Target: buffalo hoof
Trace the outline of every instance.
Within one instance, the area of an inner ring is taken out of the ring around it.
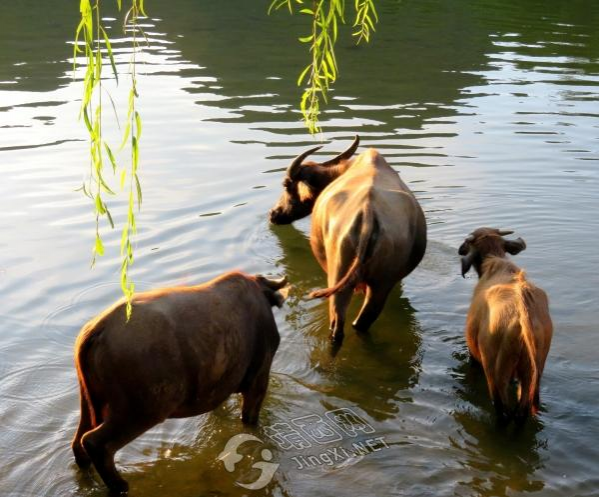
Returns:
[[[72,448],[74,455],[75,461],[78,467],[82,469],[86,469],[90,467],[91,463],[91,460],[87,453],[81,444],[73,444]]]
[[[79,454],[75,455],[75,461],[77,465],[80,469],[88,469],[91,465],[91,460],[86,454],[84,455]]]
[[[259,420],[258,416],[253,416],[242,414],[241,420],[242,419],[242,424],[249,426],[255,426],[258,424],[258,420]]]
[[[352,324],[352,327],[359,333],[363,333],[365,334],[369,332],[370,326],[360,322],[359,320],[355,320]]]
[[[330,338],[331,342],[336,343],[342,343],[344,338],[344,334],[343,330],[332,330],[332,332],[329,338]]]
[[[111,482],[108,486],[110,495],[120,495],[128,493],[129,487],[128,482],[123,479],[119,479],[121,480],[116,480]]]

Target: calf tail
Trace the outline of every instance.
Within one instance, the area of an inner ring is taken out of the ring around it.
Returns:
[[[77,374],[80,387],[81,403],[82,409],[86,406],[88,410],[91,423],[93,428],[97,427],[101,420],[100,406],[93,400],[89,387],[89,376],[90,367],[87,361],[90,347],[93,342],[93,337],[101,330],[96,330],[95,326],[89,325],[89,327],[82,332],[77,339],[75,346],[75,352],[74,357]]]
[[[525,378],[520,378],[521,385],[527,388],[521,391],[519,402],[521,412],[529,412],[534,416],[537,412],[537,408],[535,398],[537,392],[539,375],[537,364],[537,354],[535,338],[529,309],[533,304],[533,297],[530,286],[526,280],[524,271],[520,271],[516,277],[519,296],[518,301],[522,337],[528,357],[528,361],[529,367],[525,369],[524,374]]]
[[[311,292],[310,298],[329,298],[334,294],[346,288],[355,286],[363,276],[362,274],[364,265],[370,257],[373,251],[379,234],[380,228],[377,218],[372,211],[368,209],[357,216],[354,226],[361,225],[358,237],[358,244],[355,257],[346,273],[334,286],[327,288]]]

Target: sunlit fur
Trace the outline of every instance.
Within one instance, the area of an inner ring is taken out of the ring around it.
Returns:
[[[546,293],[528,281],[524,272],[506,257],[506,243],[516,243],[507,241],[491,228],[482,228],[475,231],[472,242],[466,241],[460,249],[461,253],[476,251],[475,267],[480,277],[475,289],[466,323],[466,340],[472,357],[483,366],[489,391],[499,415],[521,419],[538,411],[540,402],[539,394],[540,382],[552,336],[552,326]],[[514,379],[518,382],[517,391],[513,391]],[[511,247],[512,253],[517,253],[519,249]]]
[[[363,306],[353,326],[360,331],[367,331],[379,315],[392,288],[418,265],[424,254],[426,243],[426,223],[423,212],[415,197],[396,172],[375,149],[370,149],[354,158],[346,158],[334,164],[325,165],[307,161],[283,181],[285,190],[269,215],[273,224],[286,224],[312,213],[312,224],[310,242],[314,255],[327,274],[327,288],[312,293],[312,297],[329,298],[329,310],[332,339],[342,340],[346,311],[355,289],[363,289],[366,294]]]
[[[80,387],[81,417],[72,445],[77,465],[84,467],[93,464],[108,487],[115,492],[127,491],[128,485],[115,468],[114,453],[152,427],[168,418],[195,416],[213,410],[233,393],[239,392],[243,395],[242,418],[244,423],[255,424],[267,389],[270,367],[279,343],[279,335],[271,308],[282,304],[284,296],[280,291],[285,283],[231,271],[201,286],[166,288],[137,294],[132,298],[133,311],[130,321],[126,321],[124,300],[120,301],[83,326],[75,344],[75,361]]]

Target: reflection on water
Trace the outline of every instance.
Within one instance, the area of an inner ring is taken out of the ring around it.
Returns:
[[[377,332],[361,334],[350,331],[339,354],[331,354],[327,317],[328,311],[327,302],[307,300],[306,295],[324,282],[324,273],[312,255],[306,236],[292,226],[274,227],[270,228],[278,238],[282,256],[275,264],[283,267],[294,287],[287,302],[289,309],[285,319],[290,333],[302,339],[293,345],[302,349],[301,354],[308,352],[309,369],[294,374],[296,379],[300,379],[303,385],[322,393],[348,401],[364,410],[375,419],[382,420],[394,417],[398,411],[397,401],[410,401],[409,388],[417,384],[420,367],[419,347],[420,343],[420,332],[414,309],[398,287],[391,293],[389,311],[380,317],[381,322],[376,326]],[[356,294],[348,311],[350,315],[357,313],[360,307],[362,296]]]
[[[451,374],[460,382],[455,391],[462,403],[451,415],[460,426],[461,439],[452,441],[463,454],[463,463],[466,467],[488,475],[488,477],[473,476],[468,480],[459,482],[459,486],[465,489],[470,488],[481,494],[489,493],[501,496],[510,495],[511,491],[527,492],[542,491],[545,486],[543,480],[536,476],[536,471],[544,468],[543,459],[539,452],[547,449],[548,443],[543,432],[544,426],[542,418],[533,419],[520,428],[514,425],[499,427],[490,431],[489,426],[492,422],[492,404],[488,396],[481,398],[481,393],[488,391],[483,372],[479,365],[471,362],[465,353],[459,364]]]
[[[599,151],[599,3],[522,0],[380,2],[381,22],[371,45],[355,47],[342,30],[338,50],[341,75],[322,118],[328,150],[338,150],[359,131],[364,145],[378,147],[418,197],[428,218],[430,243],[423,264],[392,293],[384,312],[367,336],[348,331],[343,348],[332,358],[329,347],[326,303],[305,298],[310,291],[323,286],[326,278],[308,248],[309,219],[284,227],[268,227],[266,213],[280,193],[280,183],[289,159],[314,144],[300,121],[296,76],[306,61],[305,48],[293,40],[307,32],[301,16],[265,15],[268,2],[180,0],[147,5],[153,17],[144,21],[149,41],[140,58],[138,89],[144,125],[141,161],[144,196],[133,276],[139,289],[202,282],[230,269],[289,277],[294,287],[286,306],[275,314],[282,337],[260,426],[250,432],[265,442],[244,448],[258,461],[265,446],[279,467],[262,495],[525,495],[595,495],[598,487],[597,352],[593,338],[598,317],[596,248],[598,241],[597,190]],[[14,496],[107,495],[97,476],[77,470],[68,447],[80,413],[71,350],[80,325],[119,296],[118,259],[104,259],[88,272],[93,237],[91,208],[79,192],[88,150],[85,132],[76,120],[80,101],[79,81],[73,81],[70,38],[79,19],[69,2],[22,1],[1,4],[0,61],[0,442],[0,494]],[[475,279],[461,279],[456,248],[466,234],[481,224],[514,229],[529,246],[516,260],[550,296],[555,333],[543,381],[541,416],[518,432],[496,429],[484,378],[468,364],[462,328]],[[234,482],[256,479],[250,457],[232,474],[216,459],[231,436],[249,430],[239,422],[239,400],[234,397],[210,415],[163,423],[125,448],[117,459],[135,495],[249,495]],[[309,416],[322,418],[335,409],[352,409],[389,447],[300,470],[296,461],[338,447],[351,448],[354,438],[307,448],[283,448],[269,437],[269,427]],[[103,7],[120,71],[126,72],[129,50],[109,1]],[[121,234],[106,232],[106,252],[117,254]],[[127,105],[121,89],[105,81],[119,109]],[[108,112],[106,138],[116,143],[119,133]],[[115,222],[124,220],[124,200],[114,199]],[[357,314],[360,297],[356,297],[349,312]]]

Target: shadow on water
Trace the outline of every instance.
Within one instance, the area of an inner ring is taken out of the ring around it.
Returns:
[[[358,406],[375,419],[382,420],[394,417],[399,410],[398,402],[411,401],[409,390],[417,384],[421,367],[421,331],[415,310],[402,292],[401,285],[397,286],[389,297],[384,311],[368,333],[358,334],[348,325],[344,342],[338,353],[332,355],[328,325],[328,305],[327,301],[307,300],[305,295],[326,282],[324,273],[312,255],[306,236],[293,226],[271,227],[273,234],[277,237],[282,254],[276,265],[283,267],[294,288],[288,301],[289,311],[285,319],[291,336],[300,335],[307,344],[298,345],[309,349],[306,369],[295,374],[297,380],[328,396],[348,401]],[[356,315],[363,300],[362,294],[355,294],[348,312],[348,322]]]
[[[453,369],[452,375],[460,382],[455,391],[462,403],[451,415],[459,426],[458,431],[462,437],[451,440],[452,446],[464,453],[460,463],[468,470],[465,474],[472,475],[470,479],[458,481],[458,487],[464,490],[468,489],[482,496],[504,496],[511,495],[515,492],[535,492],[543,490],[544,486],[543,478],[535,477],[536,472],[544,468],[544,463],[541,451],[547,449],[547,439],[543,437],[544,425],[541,417],[530,418],[520,428],[511,422],[507,427],[497,425],[493,406],[489,396],[484,373],[479,365],[471,363],[468,354],[462,354],[459,365]]]

